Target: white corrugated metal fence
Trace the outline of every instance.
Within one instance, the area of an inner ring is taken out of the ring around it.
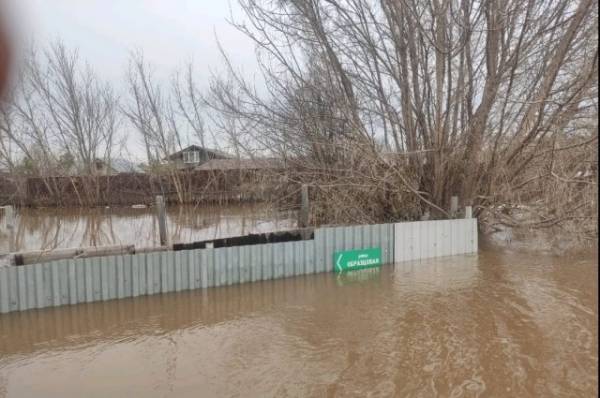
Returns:
[[[145,295],[236,284],[333,271],[333,255],[336,251],[377,247],[381,247],[383,264],[432,257],[477,252],[477,228],[476,219],[463,219],[322,228],[317,228],[313,240],[221,248],[163,252],[54,261],[47,263],[20,266],[0,267],[0,313]]]

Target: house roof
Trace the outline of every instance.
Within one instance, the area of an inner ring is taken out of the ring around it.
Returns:
[[[214,157],[223,158],[230,158],[231,156],[224,152],[218,150],[207,148],[202,147],[197,145],[191,145],[184,148],[179,151],[173,153],[169,155],[166,159],[171,160],[175,159],[182,155],[184,152],[195,151],[203,152],[213,154]]]
[[[238,159],[212,159],[197,167],[196,170],[233,170],[242,169],[246,170],[269,169],[274,169],[283,168],[284,164],[282,160],[273,158]]]

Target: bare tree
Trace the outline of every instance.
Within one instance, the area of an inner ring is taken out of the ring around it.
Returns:
[[[477,214],[504,202],[517,201],[531,175],[556,165],[557,158],[550,149],[559,142],[579,148],[589,150],[598,137],[595,131],[574,127],[578,120],[597,121],[597,1],[469,0],[292,0],[279,2],[239,0],[247,21],[234,24],[255,42],[267,94],[259,93],[235,69],[226,57],[228,76],[213,82],[206,102],[222,117],[237,118],[256,148],[296,159],[302,171],[296,178],[313,181],[318,197],[336,214],[322,214],[328,222],[412,218],[429,209],[443,216],[452,195],[460,195],[464,203],[475,205]],[[573,216],[565,213],[547,214],[538,216],[561,223]],[[586,202],[583,206],[588,217],[597,202]],[[580,208],[576,203],[564,202],[564,208]],[[545,182],[551,181],[551,174],[543,174]]]
[[[142,136],[149,164],[157,164],[164,158],[177,149],[181,149],[181,139],[177,129],[173,129],[173,124],[169,122],[169,117],[173,110],[168,95],[155,80],[151,68],[145,61],[142,53],[138,52],[131,55],[127,79],[129,95],[129,102],[122,107],[124,114]]]
[[[191,132],[191,136],[197,140],[202,147],[206,147],[207,141],[205,135],[205,126],[203,114],[203,107],[202,96],[194,79],[193,64],[189,63],[186,67],[184,72],[178,71],[175,74],[172,81],[172,89],[174,105],[175,110],[170,112],[172,119],[171,124],[175,130],[179,122],[175,118],[184,120],[186,125]]]
[[[61,42],[57,42],[44,52],[43,61],[39,61],[34,53],[28,66],[27,77],[43,111],[46,115],[46,126],[61,151],[72,155],[85,174],[94,174],[97,159],[108,161],[113,145],[117,123],[117,100],[109,85],[100,81],[88,65],[81,65],[77,51],[68,51]]]

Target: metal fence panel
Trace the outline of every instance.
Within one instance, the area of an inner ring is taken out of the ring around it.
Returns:
[[[236,252],[237,283],[245,283],[249,281],[249,273],[247,265],[249,250],[247,253],[248,246],[238,246]]]
[[[228,279],[228,285],[234,284],[238,284],[240,280],[240,270],[239,255],[240,247],[238,246],[236,247],[230,247],[228,251],[227,263],[230,275]]]
[[[250,279],[253,283],[262,279],[262,266],[261,247],[257,245],[253,245],[249,247],[250,251],[250,259],[251,269],[250,273],[251,275]]]
[[[54,261],[49,263],[0,268],[0,313],[37,308],[177,291],[273,279],[333,270],[333,255],[336,251],[377,247],[381,249],[383,263],[474,252],[477,251],[477,219],[450,220],[333,227],[315,229],[314,240],[286,242],[223,248],[196,249],[188,251],[166,252]]]
[[[44,287],[43,270],[44,270],[43,266],[34,265],[33,267],[35,271],[35,276],[36,298],[36,303],[35,308],[41,308],[46,306]],[[2,284],[2,277],[0,274],[0,284]],[[2,312],[0,309],[0,313]],[[1,306],[1,300],[0,303]]]
[[[327,272],[333,270],[333,254],[338,251],[353,249],[364,249],[373,247],[377,247],[381,248],[383,263],[389,263],[393,261],[394,244],[393,246],[394,224],[378,224],[376,225],[367,225],[335,227],[316,229],[314,242],[315,250],[316,272]]]
[[[202,264],[207,271],[207,282],[206,287],[211,287],[216,286],[216,280],[217,278],[215,270],[214,261],[214,254],[213,249],[208,249],[200,251],[202,260]]]
[[[277,279],[285,277],[284,268],[284,251],[282,245],[271,244],[273,245],[269,245],[273,253],[274,268],[274,272],[273,279]]]
[[[194,250],[189,252],[194,262],[198,264],[200,277],[201,287],[206,289],[209,285],[209,271],[207,259],[207,251],[202,251]]]
[[[59,305],[64,305],[69,304],[68,267],[67,260],[59,260],[58,266],[59,284]]]
[[[9,292],[8,267],[0,267],[0,313],[5,313],[9,312],[9,302],[10,298]]]
[[[60,306],[60,296],[59,273],[59,266],[58,262],[52,262],[50,265],[51,278],[49,282],[50,284],[49,288],[51,292],[52,298],[52,306]]]
[[[13,311],[18,310],[18,291],[17,274],[17,270],[12,267],[8,269],[8,273],[7,277],[8,281],[9,305],[9,311]]]
[[[472,243],[471,252],[477,252],[478,250],[478,225],[477,221],[474,217],[472,220],[471,227],[471,233]]]
[[[409,261],[443,256],[472,253],[477,252],[477,219],[465,219],[441,220],[419,222],[399,223],[394,225],[395,244],[394,256],[395,262]]]
[[[262,280],[268,280],[272,279],[273,275],[273,254],[271,249],[269,245],[261,245],[262,270]]]
[[[125,255],[121,256],[123,269],[123,286],[122,297],[131,297],[133,294],[133,282],[132,259],[132,255]]]

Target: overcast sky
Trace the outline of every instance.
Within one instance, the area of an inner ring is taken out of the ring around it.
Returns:
[[[253,44],[248,39],[228,24],[230,9],[236,19],[242,16],[236,1],[217,0],[6,0],[11,8],[11,19],[18,28],[21,38],[32,37],[38,45],[44,45],[59,37],[69,47],[77,47],[82,58],[88,61],[101,76],[115,82],[122,81],[130,49],[142,49],[148,61],[154,65],[159,75],[166,75],[193,58],[200,80],[208,78],[210,69],[217,72],[221,63],[215,38],[217,36],[236,64],[243,68],[246,73],[253,74],[255,69]]]
[[[45,46],[57,39],[62,40],[68,48],[78,48],[81,59],[88,62],[100,77],[111,82],[118,92],[123,92],[126,70],[130,51],[139,49],[143,51],[146,60],[153,65],[154,77],[166,80],[178,68],[193,60],[196,71],[196,80],[202,88],[212,73],[219,73],[223,65],[216,41],[217,37],[234,63],[248,77],[253,77],[257,71],[253,44],[226,21],[232,16],[238,21],[242,19],[241,11],[235,0],[195,0],[0,0],[9,6],[3,11],[9,15],[7,19],[16,29],[17,37],[24,42],[32,40],[39,46]],[[143,153],[140,137],[136,134],[125,134],[128,138],[128,156],[141,160]],[[132,127],[125,124],[121,127],[127,131]]]

